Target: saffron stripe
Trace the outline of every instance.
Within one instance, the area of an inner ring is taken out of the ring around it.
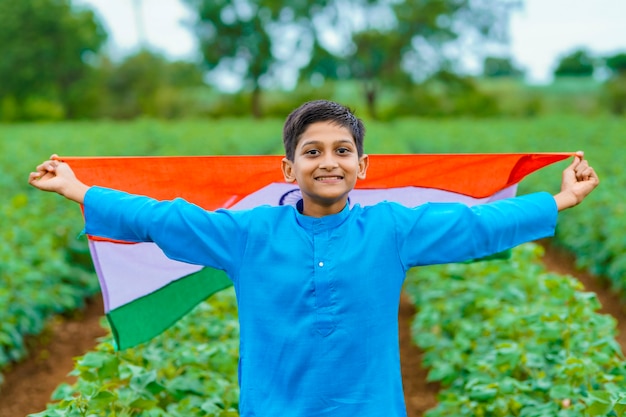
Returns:
[[[78,177],[88,185],[98,185],[150,196],[160,199],[184,198],[209,210],[228,207],[250,194],[271,183],[284,181],[280,168],[282,156],[267,156],[126,157],[63,157],[62,159],[70,164]],[[381,155],[371,155],[366,179],[357,182],[356,188],[369,189],[396,188],[414,186],[442,189],[478,198],[487,197],[504,188],[517,183],[525,176],[545,166],[571,157],[574,152],[555,153],[445,154]],[[232,175],[233,166],[241,167],[240,175]]]

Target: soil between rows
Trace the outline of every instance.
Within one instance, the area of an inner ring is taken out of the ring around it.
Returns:
[[[95,347],[98,338],[105,335],[105,331],[100,325],[103,309],[101,297],[97,296],[88,301],[85,309],[77,313],[72,317],[60,317],[53,320],[42,335],[29,341],[29,350],[31,354],[27,359],[4,372],[5,382],[0,388],[0,417],[22,417],[44,410],[54,389],[62,382],[72,383],[74,379],[67,375],[74,367],[74,358],[82,355]],[[409,326],[416,310],[407,297],[403,295],[399,309],[399,337],[404,389],[408,417],[421,417],[425,411],[436,405],[436,395],[439,389],[438,384],[426,382],[427,371],[421,365],[422,358],[420,350],[413,344]],[[551,245],[549,241],[542,241],[545,251],[544,262],[548,269],[557,273],[573,275],[582,282],[586,290],[596,293],[603,307],[601,313],[614,315],[618,323],[618,334],[617,339],[625,352],[626,340],[626,311],[618,296],[611,292],[605,282],[575,268],[574,259],[570,254]]]

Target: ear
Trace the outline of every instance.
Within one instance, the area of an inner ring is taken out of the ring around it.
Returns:
[[[285,181],[289,183],[292,183],[296,181],[295,172],[293,166],[293,162],[288,159],[286,157],[282,159],[281,166]]]
[[[369,158],[367,154],[363,154],[359,159],[359,170],[357,176],[357,178],[362,180],[366,178],[366,172],[369,165]]]

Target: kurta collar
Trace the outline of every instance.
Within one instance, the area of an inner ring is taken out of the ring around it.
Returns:
[[[317,217],[306,216],[301,213],[302,205],[302,199],[297,203],[296,210],[296,218],[299,225],[308,230],[318,231],[322,231],[334,228],[338,226],[346,220],[350,214],[350,208],[348,203],[346,203],[345,207],[338,213],[317,218]]]

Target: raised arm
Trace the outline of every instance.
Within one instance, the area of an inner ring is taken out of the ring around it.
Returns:
[[[77,179],[69,165],[61,161],[57,155],[53,154],[50,159],[37,166],[36,171],[29,174],[29,184],[43,191],[55,192],[71,200],[82,204],[86,193],[89,187]]]
[[[588,162],[584,158],[583,152],[578,152],[573,161],[563,172],[562,179],[561,191],[554,196],[559,211],[561,211],[575,206],[582,202],[597,186],[599,183],[599,179],[593,168],[589,166]]]

